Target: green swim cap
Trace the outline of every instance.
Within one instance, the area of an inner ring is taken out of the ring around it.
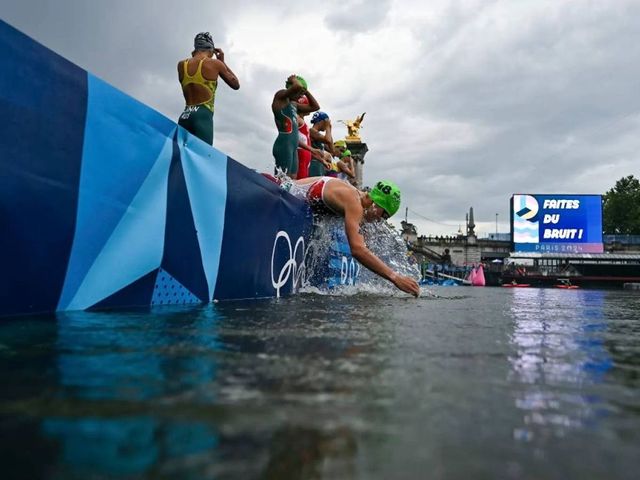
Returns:
[[[400,189],[394,183],[385,180],[381,180],[373,187],[369,193],[369,195],[375,204],[385,210],[390,217],[394,215],[399,209],[401,201],[401,196]]]
[[[302,77],[298,75],[295,76],[306,91],[308,89],[308,85],[305,79]],[[291,86],[291,82],[287,81],[285,85],[285,88],[289,88]]]

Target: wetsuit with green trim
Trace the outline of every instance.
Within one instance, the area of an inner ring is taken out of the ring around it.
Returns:
[[[290,103],[274,115],[275,122],[278,129],[278,136],[274,143],[272,151],[275,161],[276,168],[279,168],[291,175],[297,173],[298,169],[298,159],[297,152],[299,136],[298,137],[297,114],[297,110],[295,102],[288,102]]]
[[[189,60],[184,60],[183,65],[184,70],[181,84],[183,89],[190,84],[195,84],[202,85],[210,91],[211,95],[209,99],[196,105],[186,105],[184,110],[179,119],[178,124],[193,134],[212,146],[214,136],[213,132],[214,120],[213,121],[215,93],[217,86],[217,81],[205,79],[202,74],[202,65],[205,59],[202,59],[198,64],[196,71],[193,76],[188,74],[188,64]]]

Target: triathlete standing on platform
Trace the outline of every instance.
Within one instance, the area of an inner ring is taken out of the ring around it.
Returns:
[[[327,113],[319,111],[312,116],[311,122],[312,126],[310,130],[310,137],[314,148],[321,149],[329,153],[326,156],[328,162],[330,162],[334,153],[333,147],[332,128],[331,122]],[[323,176],[328,171],[322,161],[312,160],[309,169],[309,176]]]
[[[292,178],[296,179],[298,168],[298,157],[297,153],[299,144],[297,112],[304,113],[314,112],[319,109],[318,103],[311,93],[307,90],[307,82],[301,77],[294,74],[288,77],[284,89],[279,90],[274,96],[272,104],[272,111],[278,132],[278,136],[274,143],[272,151],[275,161],[275,167],[280,169]],[[296,102],[303,94],[308,101],[306,104]]]
[[[177,66],[178,76],[186,103],[185,108],[179,119],[178,124],[210,145],[213,145],[214,105],[218,77],[222,78],[226,84],[236,91],[240,88],[239,81],[236,76],[226,64],[224,53],[221,49],[215,47],[211,35],[207,32],[203,32],[196,35],[194,42],[194,50],[191,58],[180,61]]]
[[[309,129],[303,117],[308,113],[303,112],[298,109],[297,119],[299,140],[297,153],[298,157],[298,165],[297,178],[301,179],[309,177],[309,167],[312,157],[322,160],[323,156],[323,152],[310,146],[311,144],[309,133]],[[306,95],[303,95],[296,100],[298,106],[310,104]]]
[[[380,276],[392,282],[398,289],[416,296],[421,292],[418,283],[412,278],[398,274],[368,249],[360,232],[360,224],[364,221],[368,222],[387,219],[397,212],[401,202],[400,191],[396,185],[388,181],[380,181],[368,192],[360,191],[347,183],[331,177],[312,177],[296,181],[289,190],[291,194],[308,202],[315,211],[338,215],[344,217],[345,230],[352,256],[363,265]]]

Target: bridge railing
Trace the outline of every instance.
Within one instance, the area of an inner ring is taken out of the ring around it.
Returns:
[[[640,245],[640,235],[622,234],[604,234],[603,237],[603,242],[606,244],[611,244],[615,243],[625,245]]]

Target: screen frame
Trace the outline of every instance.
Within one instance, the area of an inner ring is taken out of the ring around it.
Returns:
[[[510,200],[510,251],[516,253],[514,237],[514,199],[516,195],[525,195],[535,197],[537,201],[539,197],[600,197],[600,237],[604,253],[604,233],[603,229],[604,219],[604,195],[602,194],[583,193],[579,194],[574,193],[570,194],[566,193],[512,193]],[[539,240],[538,244],[552,244],[555,242],[540,242]]]

